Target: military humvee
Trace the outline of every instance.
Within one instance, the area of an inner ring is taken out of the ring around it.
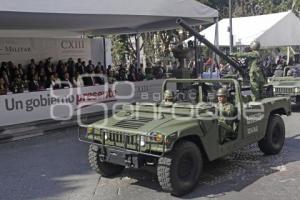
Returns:
[[[103,176],[111,177],[121,173],[124,168],[140,168],[144,166],[156,167],[158,180],[163,190],[178,196],[188,193],[197,185],[202,171],[204,160],[212,161],[222,157],[250,144],[258,142],[259,149],[267,155],[279,154],[284,144],[285,136],[285,125],[280,115],[291,115],[290,97],[276,97],[266,98],[258,102],[244,102],[239,82],[233,79],[206,80],[196,79],[170,79],[165,81],[162,87],[162,96],[167,89],[173,91],[175,95],[174,102],[146,103],[126,104],[119,112],[108,118],[80,128],[79,133],[82,140],[90,143],[89,160],[92,168]],[[226,142],[220,142],[220,128],[217,121],[220,116],[216,102],[216,91],[222,87],[226,87],[229,92],[228,101],[232,103],[236,109],[235,116],[230,117],[234,125],[234,137],[227,138]]]
[[[300,72],[300,66],[295,66],[293,67],[286,67],[284,70],[284,76],[282,77],[275,77],[269,78],[268,83],[268,84],[273,86],[273,92],[275,96],[290,96],[291,98],[292,103],[300,104],[300,74],[297,72]],[[288,75],[288,71],[291,70],[295,72],[289,76]]]

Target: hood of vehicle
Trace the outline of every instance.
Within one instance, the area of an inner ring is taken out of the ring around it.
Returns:
[[[124,132],[142,134],[146,134],[156,130],[165,129],[163,130],[169,129],[170,131],[174,129],[174,127],[182,126],[186,125],[189,121],[193,121],[193,118],[191,114],[191,108],[164,108],[159,112],[146,110],[149,108],[145,108],[138,111],[133,111],[123,110],[111,117],[100,121],[93,124],[94,128],[100,128],[118,132]],[[201,115],[206,113],[208,109],[206,108],[198,108],[197,113]]]
[[[279,78],[274,78],[271,83],[274,87],[300,87],[300,78],[286,77],[281,77]]]

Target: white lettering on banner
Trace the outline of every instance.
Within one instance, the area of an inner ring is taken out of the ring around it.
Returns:
[[[127,103],[143,101],[153,101],[152,97],[156,94],[160,92],[162,84],[164,80],[153,80],[151,81],[136,82],[132,84],[135,86],[134,96],[128,99],[118,99],[117,97],[125,94],[124,92],[128,87],[128,86],[120,84],[114,90],[112,85],[107,86],[98,86],[84,87],[77,90],[78,88],[55,90],[55,95],[51,95],[51,91],[45,91],[25,93],[0,96],[0,114],[1,118],[0,123],[0,127],[3,126],[49,119],[54,115],[56,119],[69,119],[69,113],[75,115],[79,113],[84,114],[92,113],[102,111],[100,108],[99,103],[105,104],[110,109],[112,108],[114,103]],[[68,107],[72,107],[72,112],[65,113],[71,109],[62,109],[63,105],[68,105]],[[145,99],[145,93],[148,93],[149,99]],[[79,108],[81,112],[76,112]],[[127,90],[127,94],[131,92]]]

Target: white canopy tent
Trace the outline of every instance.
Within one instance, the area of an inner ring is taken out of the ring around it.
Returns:
[[[263,48],[276,47],[289,46],[300,45],[300,19],[291,11],[257,16],[233,18],[233,40],[234,46],[248,46],[252,41],[256,40],[260,42]],[[229,34],[228,30],[229,24],[229,19],[227,18],[222,20],[218,23],[219,37],[219,46],[229,46]],[[215,24],[200,32],[201,36],[202,35],[212,43],[214,43],[215,39],[215,32],[216,24]],[[187,39],[186,42],[190,40],[195,40],[192,36],[191,38]]]
[[[192,25],[201,24],[214,23],[214,18],[218,17],[218,11],[193,0],[154,0],[150,1],[140,0],[88,0],[84,1],[78,0],[28,0],[24,1],[16,0],[1,0],[0,13],[0,25],[1,29],[12,30],[31,30],[64,31],[81,33],[94,35],[135,33],[151,31],[172,29],[177,27],[176,20],[179,16]]]
[[[173,29],[177,27],[176,20],[179,16],[192,25],[196,25],[213,23],[214,19],[218,17],[218,11],[202,4],[194,0],[153,0],[149,1],[143,0],[88,0],[84,1],[80,0],[28,0],[24,1],[16,0],[1,0],[0,13],[0,24],[1,30],[6,30],[9,34],[9,30],[20,31],[26,30],[32,32],[32,37],[38,37],[40,34],[39,30],[52,32],[52,34],[61,34],[62,30],[64,34],[73,32],[82,35],[92,35],[96,36],[110,34],[120,34],[137,33],[162,30]],[[137,51],[138,65],[139,67],[139,51]],[[137,40],[137,49],[139,49],[139,40]],[[14,37],[10,33],[9,37]]]

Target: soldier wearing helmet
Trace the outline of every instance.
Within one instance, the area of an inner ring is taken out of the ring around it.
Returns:
[[[294,71],[291,69],[289,69],[287,73],[288,78],[289,77],[293,77],[294,75]]]
[[[226,142],[228,140],[233,139],[236,137],[236,133],[234,132],[233,125],[233,118],[234,118],[236,114],[234,105],[228,102],[227,97],[228,99],[228,92],[226,88],[221,88],[217,90],[218,105],[217,103],[218,121],[219,131],[220,143],[222,144]]]
[[[172,91],[170,90],[165,90],[163,98],[163,102],[166,104],[172,104],[174,101],[174,95]]]
[[[283,67],[280,65],[278,65],[275,70],[273,77],[283,77],[284,71],[283,72]]]
[[[253,41],[250,45],[251,50],[255,51],[259,51],[260,49],[260,42],[256,41]]]
[[[246,58],[245,57],[249,60],[249,65],[250,69],[249,71],[250,83],[252,94],[252,99],[253,101],[257,101],[263,98],[262,95],[263,91],[263,87],[266,82],[262,69],[262,64],[260,52],[259,53],[260,47],[260,43],[257,41],[253,41],[250,45],[251,52],[237,54],[235,55],[242,58]]]

